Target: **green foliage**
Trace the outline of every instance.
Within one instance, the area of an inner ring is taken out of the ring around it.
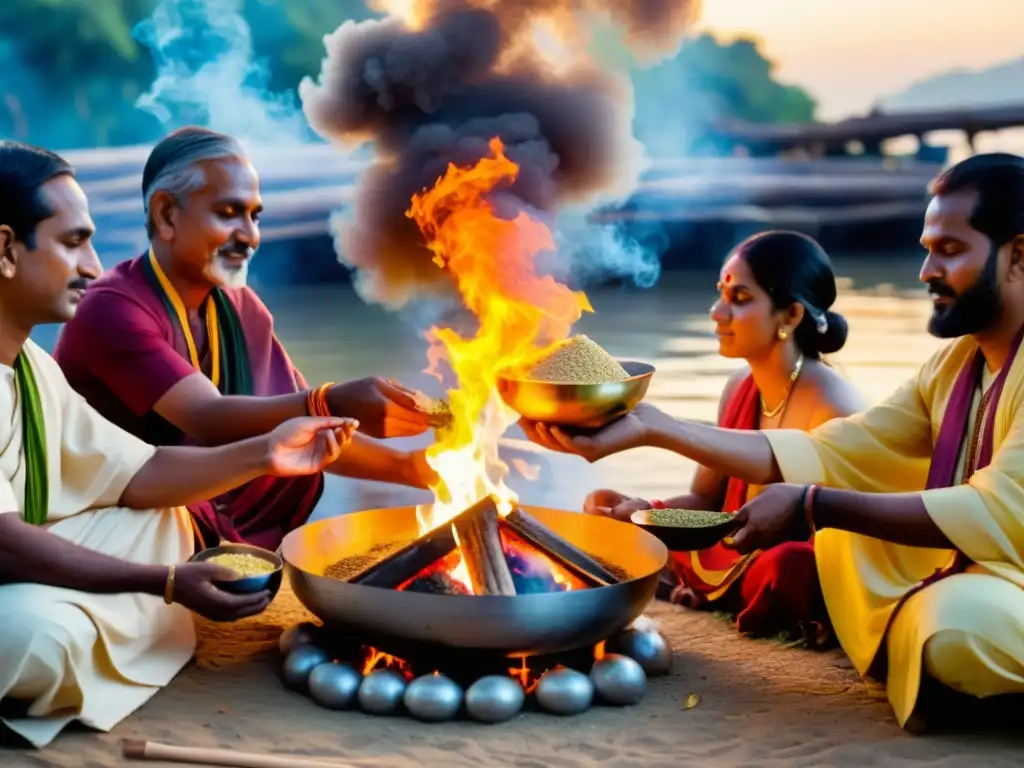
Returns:
[[[687,151],[716,149],[708,144],[708,129],[721,119],[735,119],[762,123],[811,121],[814,117],[816,102],[804,89],[778,82],[773,75],[773,65],[761,52],[756,41],[743,38],[724,44],[708,33],[686,42],[675,57],[648,69],[635,69],[632,74],[635,90],[635,132],[655,155],[677,155]]]

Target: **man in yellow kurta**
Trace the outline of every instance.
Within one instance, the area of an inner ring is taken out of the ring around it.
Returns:
[[[69,320],[87,284],[102,271],[90,241],[93,229],[85,198],[68,164],[52,153],[12,142],[0,142],[0,707],[3,723],[36,747],[45,746],[74,718],[103,731],[112,727],[170,681],[191,657],[196,642],[189,609],[216,620],[235,620],[265,609],[269,594],[233,595],[216,588],[217,579],[232,578],[232,571],[210,563],[186,563],[193,550],[192,530],[185,504],[210,497],[262,475],[295,476],[315,473],[339,456],[357,424],[345,419],[294,419],[270,434],[215,448],[153,448],[99,416],[68,384],[54,360],[27,338],[34,325]]]
[[[830,421],[809,434],[788,430],[744,433],[675,421],[647,405],[593,436],[579,437],[546,425],[523,424],[533,439],[554,449],[578,453],[591,460],[641,444],[677,451],[706,466],[757,485],[775,483],[738,511],[734,546],[744,553],[813,534],[822,591],[838,638],[860,674],[886,680],[887,694],[900,724],[905,725],[915,710],[923,674],[946,687],[977,697],[1024,692],[1024,354],[1020,350],[1024,327],[1024,158],[1005,154],[977,155],[949,169],[934,182],[921,240],[928,253],[920,273],[935,303],[929,329],[935,336],[957,339],[924,364],[918,375],[883,403],[862,414]]]

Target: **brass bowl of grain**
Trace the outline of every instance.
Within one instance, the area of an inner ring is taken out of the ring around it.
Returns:
[[[603,427],[632,411],[645,398],[655,367],[639,361],[617,360],[586,336],[578,335],[559,345],[528,368],[504,373],[497,377],[497,390],[504,403],[515,412],[527,420],[583,429],[595,429]]]
[[[205,549],[193,555],[189,562],[212,562],[233,569],[238,575],[236,579],[215,582],[216,586],[225,591],[237,594],[249,594],[269,590],[272,601],[281,587],[283,572],[283,560],[278,554],[256,546],[242,543],[227,543]]]

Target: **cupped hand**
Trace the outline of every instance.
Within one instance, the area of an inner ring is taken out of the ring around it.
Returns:
[[[635,511],[642,510],[647,510],[651,508],[650,502],[637,497],[633,497],[608,489],[599,489],[590,493],[585,499],[583,511],[587,514],[606,516],[628,522]]]
[[[194,612],[214,621],[224,622],[237,620],[258,614],[270,604],[271,596],[268,590],[250,594],[233,594],[217,587],[216,581],[229,581],[237,578],[236,572],[227,567],[207,562],[193,562],[176,566],[174,579],[173,600]]]
[[[346,445],[350,442],[360,423],[352,419],[331,417],[308,417],[292,419],[281,424],[268,436],[268,474],[284,477],[309,475],[319,471],[337,459]]]
[[[664,415],[651,405],[642,403],[630,413],[598,430],[582,433],[569,431],[562,427],[521,419],[519,423],[530,440],[550,450],[579,455],[588,461],[593,462],[610,455],[648,444],[653,424]]]
[[[811,535],[802,505],[805,490],[804,486],[780,483],[769,486],[737,511],[735,516],[736,530],[729,539],[723,540],[723,544],[743,554],[747,554],[756,550],[764,550],[787,541],[807,540]]]
[[[332,414],[354,418],[359,422],[364,433],[374,438],[386,438],[419,435],[434,425],[428,409],[431,399],[392,380],[387,380],[377,377],[368,377],[335,385],[327,393],[327,406]]]

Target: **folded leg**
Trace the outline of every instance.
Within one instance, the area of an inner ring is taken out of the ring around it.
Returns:
[[[911,597],[897,614],[887,637],[888,667],[887,693],[900,725],[904,725],[913,711],[920,691],[922,670],[935,680],[953,690],[978,698],[1024,692],[1024,590],[1005,579],[977,572],[954,575],[937,582]]]

